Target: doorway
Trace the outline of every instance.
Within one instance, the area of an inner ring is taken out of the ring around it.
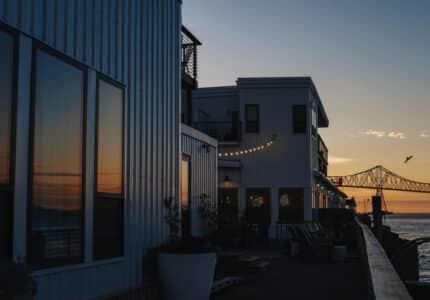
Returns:
[[[190,161],[190,157],[186,155],[182,155],[181,166],[181,232],[183,237],[191,236],[191,176]]]
[[[239,222],[238,188],[220,188],[218,191],[218,224],[220,227],[220,229],[226,229],[236,227],[238,226]]]
[[[246,190],[246,218],[248,224],[253,224],[264,225],[269,226],[271,222],[271,209],[270,196],[271,188],[250,188]]]

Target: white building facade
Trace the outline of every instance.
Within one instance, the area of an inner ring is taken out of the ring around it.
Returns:
[[[164,199],[171,198],[181,201],[181,156],[187,151],[197,163],[193,173],[199,174],[199,166],[216,175],[216,141],[204,136],[201,142],[197,133],[190,134],[196,143],[209,144],[209,153],[205,147],[194,146],[202,151],[183,149],[181,144],[186,133],[181,127],[181,1],[177,0],[98,0],[90,1],[78,0],[32,1],[0,0],[0,247],[0,260],[28,262],[38,286],[37,299],[91,299],[116,294],[139,287],[145,277],[142,268],[144,255],[151,249],[167,241],[170,234],[165,219]],[[207,176],[206,191],[216,197],[216,177]]]
[[[196,127],[219,139],[219,206],[233,202],[239,216],[244,216],[248,223],[264,224],[268,226],[270,236],[275,238],[277,223],[299,224],[311,221],[316,218],[317,209],[332,206],[330,199],[337,197],[338,191],[326,180],[328,160],[327,148],[319,134],[319,128],[328,127],[329,123],[324,107],[312,79],[307,77],[287,78],[238,78],[236,86],[207,88],[199,89],[193,93],[194,117]]]

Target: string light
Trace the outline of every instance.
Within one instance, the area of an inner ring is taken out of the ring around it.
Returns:
[[[239,156],[245,155],[265,150],[266,149],[271,147],[276,139],[276,135],[273,135],[270,140],[260,145],[255,145],[246,149],[244,149],[228,152],[221,152],[217,155],[220,157]]]

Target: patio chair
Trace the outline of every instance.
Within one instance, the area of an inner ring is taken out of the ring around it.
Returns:
[[[297,227],[294,229],[297,237],[301,242],[304,247],[304,251],[302,251],[302,258],[306,261],[328,261],[331,259],[331,255],[333,246],[333,244],[330,240],[318,238],[309,233],[304,227]]]

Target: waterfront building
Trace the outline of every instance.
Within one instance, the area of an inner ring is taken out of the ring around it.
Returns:
[[[299,224],[315,220],[319,208],[343,207],[345,195],[327,180],[328,150],[318,131],[329,126],[329,120],[316,88],[310,77],[285,77],[283,78],[239,78],[235,86],[200,88],[193,93],[193,119],[197,128],[218,139],[219,145],[218,181],[219,185],[219,207],[235,216],[244,216],[249,224],[267,224],[271,237],[275,236],[277,223]]]
[[[216,164],[217,142],[198,131],[181,125],[181,54],[181,0],[82,1],[78,0],[36,1],[0,0],[0,261],[25,261],[32,269],[32,275],[38,286],[37,299],[88,299],[117,294],[140,286],[145,276],[142,270],[143,258],[148,251],[168,240],[169,233],[163,200],[171,197],[177,201],[185,198],[181,174],[189,174],[189,196],[191,200],[204,194],[216,200],[216,176]],[[189,221],[191,234],[201,234],[193,209]],[[187,154],[189,171],[183,158]]]

